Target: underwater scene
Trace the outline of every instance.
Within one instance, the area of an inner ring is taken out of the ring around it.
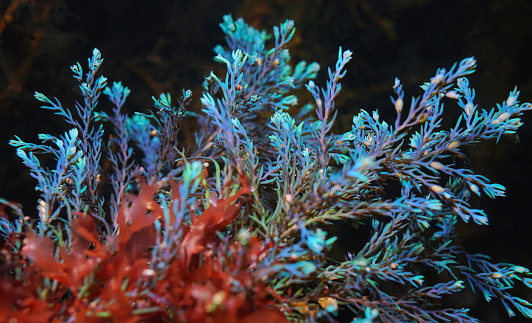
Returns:
[[[0,7],[0,322],[344,322],[367,323],[406,322],[529,322],[532,318],[532,162],[532,62],[529,48],[532,41],[532,2],[525,0],[337,0],[185,0],[124,1],[5,0]]]

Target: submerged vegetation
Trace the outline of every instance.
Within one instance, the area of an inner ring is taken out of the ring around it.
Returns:
[[[319,70],[318,64],[301,62],[292,67],[286,45],[296,32],[291,20],[274,28],[273,37],[227,15],[221,25],[228,44],[215,47],[216,59],[228,69],[224,77],[212,73],[205,79],[201,114],[186,111],[193,94],[186,89],[177,101],[165,93],[154,99],[153,112],[129,116],[123,112],[130,90],[119,82],[108,85],[105,77],[98,74],[104,58],[96,48],[85,71],[80,63],[70,67],[84,99],[69,110],[58,99],[36,92],[34,96],[72,128],[62,135],[41,134],[39,145],[16,138],[10,142],[35,179],[40,196],[35,217],[24,215],[16,203],[1,199],[0,228],[4,240],[0,261],[0,320],[14,319],[20,322],[66,321],[149,321],[280,322],[285,320],[334,321],[340,311],[351,311],[354,322],[477,322],[466,309],[443,307],[442,298],[469,288],[484,295],[487,301],[498,299],[512,317],[516,311],[532,319],[532,304],[509,293],[516,281],[532,288],[529,270],[517,265],[492,263],[486,255],[471,254],[456,242],[458,221],[487,226],[488,216],[468,203],[472,195],[504,196],[504,188],[470,169],[463,148],[480,142],[516,134],[523,111],[532,109],[531,103],[519,103],[516,89],[500,104],[489,110],[478,108],[466,76],[474,72],[476,61],[470,57],[447,69],[440,69],[422,86],[423,94],[406,102],[400,80],[394,83],[392,101],[397,116],[392,123],[381,120],[377,111],[355,114],[350,131],[335,135],[332,130],[336,115],[335,101],[352,54],[340,48],[336,65],[328,70],[328,81],[322,87],[313,81]],[[355,231],[367,228],[372,232],[356,252],[345,252],[341,259],[330,254],[337,243],[333,228],[337,223],[351,225]],[[195,118],[199,124],[194,146],[178,150],[180,126],[184,118]],[[462,111],[452,127],[445,129],[441,124],[447,105]],[[300,106],[293,91],[305,87],[314,101]],[[41,163],[42,154],[53,158],[53,167]]]

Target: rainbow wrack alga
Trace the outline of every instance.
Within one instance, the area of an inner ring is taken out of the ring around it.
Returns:
[[[111,84],[98,72],[104,59],[96,48],[85,69],[80,63],[70,67],[83,97],[69,109],[58,100],[36,91],[35,96],[45,108],[64,120],[71,129],[63,134],[40,134],[40,144],[16,138],[10,142],[37,182],[40,195],[35,213],[23,214],[17,203],[1,200],[0,226],[3,239],[0,267],[0,320],[17,322],[103,322],[119,320],[140,321],[234,322],[333,321],[348,311],[355,322],[478,322],[463,308],[450,308],[441,304],[447,295],[470,289],[483,294],[487,301],[501,302],[511,317],[517,312],[532,319],[532,304],[510,293],[517,282],[532,288],[529,269],[514,264],[492,263],[487,256],[470,253],[457,243],[456,224],[461,221],[480,226],[489,224],[487,214],[469,203],[471,195],[504,196],[505,188],[476,173],[465,163],[455,164],[454,159],[468,160],[462,148],[506,135],[514,135],[520,126],[520,115],[532,105],[519,102],[517,89],[493,109],[479,109],[467,77],[475,68],[476,61],[469,57],[447,69],[439,69],[422,87],[423,93],[407,101],[399,79],[393,85],[392,107],[396,112],[395,120],[383,121],[377,111],[362,111],[353,117],[351,130],[337,135],[332,131],[337,112],[334,104],[353,53],[340,49],[336,65],[328,69],[328,81],[322,86],[313,81],[320,69],[317,63],[300,62],[293,66],[286,45],[296,32],[291,20],[274,28],[272,36],[228,15],[221,24],[228,44],[215,47],[215,60],[226,66],[226,76],[211,74],[204,80],[200,113],[187,112],[193,94],[185,89],[177,100],[165,92],[155,99],[152,112],[128,115],[123,112],[130,90],[118,81]],[[331,250],[338,248],[333,224],[346,223],[368,236],[356,251],[331,258]],[[183,147],[178,140],[182,122],[198,122],[194,146]],[[444,108],[462,110],[452,127],[443,128]],[[307,88],[313,101],[301,105],[293,90]],[[41,155],[48,155],[55,161],[50,169],[41,163]]]

